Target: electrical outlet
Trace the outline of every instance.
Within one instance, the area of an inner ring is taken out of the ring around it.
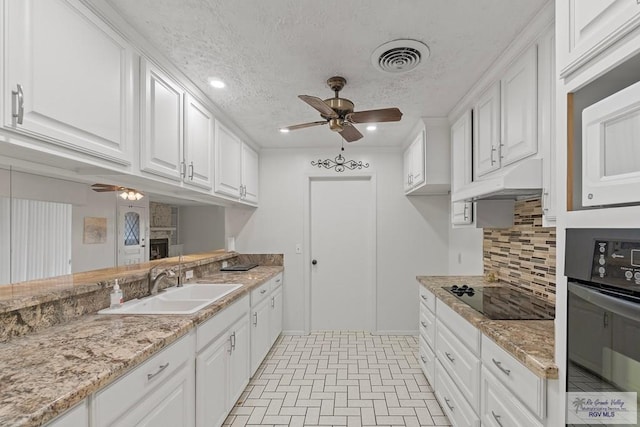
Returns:
[[[226,268],[228,266],[228,262],[227,261],[223,261],[222,264],[222,268]]]
[[[193,270],[187,270],[185,273],[185,279],[187,280],[192,279],[194,275]]]
[[[296,249],[295,247],[296,254],[302,254],[302,245],[300,244],[296,244]]]

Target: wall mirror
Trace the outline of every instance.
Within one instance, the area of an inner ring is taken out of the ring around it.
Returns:
[[[29,171],[17,170],[7,165],[0,165],[0,286],[129,264],[165,257],[224,249],[225,221],[224,207],[193,202],[179,198],[155,195],[139,188],[146,196],[139,201],[131,202],[120,199],[118,192],[94,192],[87,181],[91,179],[83,175],[82,182],[45,176]],[[103,177],[92,182],[103,182]]]

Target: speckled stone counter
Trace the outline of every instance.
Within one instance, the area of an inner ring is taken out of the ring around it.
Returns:
[[[491,320],[458,299],[443,288],[458,285],[467,284],[474,287],[489,286],[511,286],[500,282],[489,283],[479,276],[418,276],[417,280],[443,302],[449,306],[502,348],[521,362],[541,378],[558,379],[558,370],[554,358],[554,320]]]
[[[45,330],[0,344],[0,426],[6,427],[31,426],[40,426],[72,407],[86,397],[118,378],[226,307],[283,270],[283,266],[259,266],[247,272],[217,272],[202,278],[208,282],[219,283],[238,283],[244,286],[191,316],[163,315],[87,315],[68,323],[51,327]]]

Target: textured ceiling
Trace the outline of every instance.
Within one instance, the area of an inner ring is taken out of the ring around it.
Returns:
[[[300,130],[283,135],[277,130],[281,127],[320,119],[319,114],[297,98],[298,93],[327,98],[333,95],[324,82],[333,75],[343,75],[348,81],[340,96],[353,100],[356,111],[396,106],[405,114],[401,122],[379,125],[376,132],[367,132],[364,125],[357,126],[366,136],[355,145],[396,146],[404,144],[409,133],[420,117],[441,117],[446,115],[526,24],[544,6],[545,0],[176,0],[108,0],[117,11],[188,76],[261,147],[313,147],[339,145],[340,138],[325,126]],[[430,47],[431,55],[419,68],[402,74],[389,74],[375,70],[369,56],[381,44],[399,38],[419,39]],[[222,90],[212,89],[207,83],[210,76],[220,77],[228,86]]]

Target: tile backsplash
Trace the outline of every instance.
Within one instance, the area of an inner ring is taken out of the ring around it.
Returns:
[[[542,227],[542,210],[540,198],[524,201],[517,201],[515,205],[514,224],[511,228],[485,228],[483,243],[483,262],[485,274],[492,272],[496,274],[497,279],[509,283],[550,301],[555,301],[556,227]]]

